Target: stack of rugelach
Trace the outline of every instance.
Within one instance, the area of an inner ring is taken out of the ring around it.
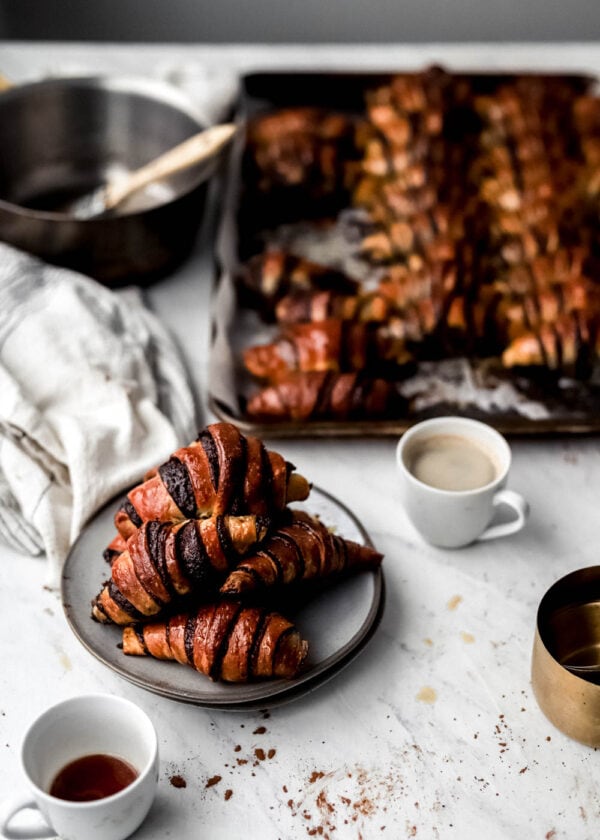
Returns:
[[[122,625],[124,654],[148,655],[189,665],[214,680],[241,682],[270,677],[287,678],[295,677],[307,662],[308,644],[293,623],[273,608],[278,596],[306,583],[332,582],[347,572],[379,566],[382,556],[375,550],[335,535],[317,518],[288,505],[307,499],[311,485],[279,453],[268,450],[259,439],[244,435],[230,423],[214,423],[201,432],[197,440],[175,452],[168,461],[148,474],[143,482],[131,490],[115,514],[116,536],[104,554],[111,567],[110,577],[92,603],[92,617],[101,623]],[[265,592],[274,593],[264,606]]]

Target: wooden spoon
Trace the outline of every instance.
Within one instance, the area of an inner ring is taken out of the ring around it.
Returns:
[[[236,126],[232,122],[211,127],[194,135],[138,169],[100,187],[70,203],[65,211],[80,219],[87,219],[104,214],[117,208],[123,201],[134,193],[155,182],[162,180],[195,164],[207,161],[218,154],[231,139],[236,131]]]

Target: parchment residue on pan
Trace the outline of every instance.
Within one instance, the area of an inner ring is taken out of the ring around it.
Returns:
[[[399,384],[400,393],[410,400],[415,412],[422,412],[443,403],[454,405],[460,408],[477,407],[481,412],[493,414],[515,411],[520,415],[534,421],[550,418],[551,414],[545,405],[520,393],[513,383],[496,379],[492,376],[486,376],[473,367],[472,363],[464,357],[439,361],[421,363],[416,374]]]

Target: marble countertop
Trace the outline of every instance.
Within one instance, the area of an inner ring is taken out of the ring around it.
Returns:
[[[0,795],[12,794],[22,786],[17,752],[24,729],[47,705],[76,694],[103,691],[131,698],[150,714],[160,735],[161,769],[157,800],[136,838],[284,839],[317,836],[336,838],[455,838],[582,840],[598,836],[600,771],[595,750],[568,739],[549,723],[538,708],[530,685],[530,665],[537,606],[546,589],[564,573],[598,563],[600,476],[600,438],[514,439],[510,485],[528,498],[532,513],[526,529],[516,536],[455,551],[432,549],[415,533],[401,508],[394,464],[395,440],[268,440],[316,484],[334,494],[356,513],[383,554],[387,596],[383,619],[373,639],[351,665],[308,695],[288,704],[259,712],[212,711],[170,701],[131,685],[90,656],[68,627],[58,593],[44,586],[44,562],[0,548],[0,608],[2,612],[0,695]],[[0,69],[13,80],[33,78],[57,66],[98,71],[108,66],[152,74],[159,68],[183,66],[236,71],[267,67],[416,68],[435,60],[450,66],[600,70],[600,45],[520,45],[313,47],[61,45],[5,43],[0,46]],[[180,341],[200,399],[205,397],[211,269],[206,235],[186,265],[148,292],[151,304]]]

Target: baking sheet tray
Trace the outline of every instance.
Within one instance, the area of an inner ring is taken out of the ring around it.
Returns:
[[[413,423],[427,417],[451,413],[481,418],[507,434],[597,433],[600,429],[600,375],[585,382],[541,374],[532,379],[515,373],[499,378],[481,373],[469,358],[455,358],[422,363],[401,388],[409,396],[411,407],[404,415],[389,418],[345,421],[257,422],[244,414],[244,400],[257,386],[240,364],[243,347],[268,341],[276,329],[262,322],[258,314],[239,305],[235,284],[241,263],[257,251],[257,241],[263,236],[260,221],[240,210],[243,195],[242,168],[245,138],[242,130],[230,151],[223,193],[222,214],[216,245],[217,281],[213,301],[208,402],[212,412],[247,432],[268,437],[317,436],[395,436],[406,430]],[[390,80],[394,73],[322,73],[289,72],[252,74],[244,78],[236,117],[240,123],[257,113],[293,106],[316,106],[355,114],[364,109],[364,92]],[[269,241],[287,245],[303,256],[320,261],[320,248],[330,255],[329,264],[340,264],[339,244],[316,240],[310,221],[282,225]],[[471,81],[475,78],[482,92],[523,73],[515,69],[515,74],[491,73],[466,74]],[[582,92],[595,92],[596,80],[588,75],[560,75]],[[248,230],[249,217],[254,228]]]

